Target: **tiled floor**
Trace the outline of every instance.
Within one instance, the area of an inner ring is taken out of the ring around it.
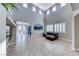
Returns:
[[[7,51],[7,55],[9,56],[13,55],[11,56],[75,56],[79,55],[79,52],[77,52],[73,50],[72,49],[71,42],[62,40],[60,39],[54,41],[50,41],[40,36],[34,36],[36,37],[27,38],[27,39],[22,41],[18,39],[17,41],[16,39],[17,43],[16,41],[16,44],[11,44],[13,45],[8,46]],[[20,42],[18,43],[17,44],[18,41]]]

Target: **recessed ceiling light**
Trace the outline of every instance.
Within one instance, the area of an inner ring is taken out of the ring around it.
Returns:
[[[27,8],[27,6],[28,8],[27,3],[23,3],[23,7]]]

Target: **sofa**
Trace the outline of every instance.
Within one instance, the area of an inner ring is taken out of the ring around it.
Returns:
[[[59,36],[58,33],[48,32],[44,33],[43,32],[43,37],[44,37],[49,40],[53,41],[57,39],[58,39]]]

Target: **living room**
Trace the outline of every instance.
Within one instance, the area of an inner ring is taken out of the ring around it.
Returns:
[[[79,21],[75,21],[75,23],[74,22],[74,19],[78,19],[79,4],[75,3],[77,4],[69,3],[20,3],[16,4],[17,6],[17,8],[12,10],[12,11],[7,12],[10,14],[7,17],[7,20],[6,17],[5,18],[4,21],[6,20],[6,26],[10,26],[11,27],[6,29],[11,29],[6,31],[11,31],[10,36],[11,38],[8,37],[7,40],[7,48],[6,46],[7,51],[8,52],[6,52],[8,56],[19,56],[17,55],[22,56],[33,56],[31,55],[36,56],[58,56],[62,55],[61,56],[65,55],[72,56],[77,55],[77,56],[79,55],[78,48],[79,47],[78,44],[79,44],[78,37],[78,31],[77,32],[75,31],[78,30],[78,26],[78,23],[76,23],[77,22]],[[1,6],[4,10],[4,6],[1,5]],[[13,21],[10,20],[12,19]],[[75,26],[73,25],[76,24]],[[5,15],[4,15],[4,16],[7,16]],[[77,29],[75,29],[75,28],[77,28]],[[76,30],[74,31],[74,29]],[[75,15],[75,18],[74,17]]]

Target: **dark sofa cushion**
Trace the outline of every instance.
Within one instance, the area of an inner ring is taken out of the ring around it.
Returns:
[[[46,37],[45,35],[46,39],[48,39],[53,41],[57,39],[58,39],[59,36],[58,33],[48,32],[47,33]]]

